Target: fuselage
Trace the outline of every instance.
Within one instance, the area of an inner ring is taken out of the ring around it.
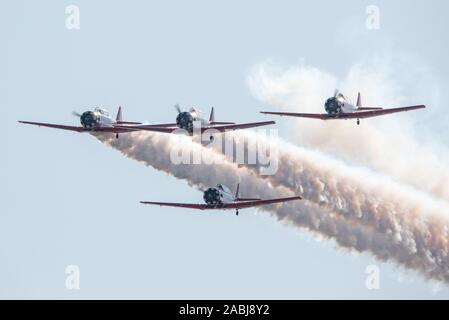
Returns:
[[[191,132],[192,134],[194,125],[199,125],[203,128],[209,126],[209,121],[208,121],[204,119],[199,116],[199,112],[193,108],[191,108],[190,111],[181,112],[177,115],[176,120],[176,126],[181,129],[183,129],[189,132],[190,134]]]
[[[80,117],[80,123],[85,129],[89,129],[93,130],[99,127],[113,127],[116,125],[116,121],[110,117],[109,113],[104,109],[100,108],[96,108],[92,111],[87,111],[83,113]]]
[[[336,115],[340,113],[352,113],[356,111],[357,111],[358,107],[349,102],[347,98],[343,95],[340,93],[336,95],[336,96],[328,98],[325,103],[324,107],[326,112],[330,115]]]

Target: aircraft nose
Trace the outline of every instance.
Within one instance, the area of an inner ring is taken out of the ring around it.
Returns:
[[[208,188],[204,193],[203,198],[206,204],[211,205],[217,205],[220,200],[220,195],[219,191],[215,188]]]
[[[80,118],[81,125],[85,128],[92,128],[96,126],[97,122],[97,118],[94,113],[95,112],[89,111],[87,111],[83,113]]]

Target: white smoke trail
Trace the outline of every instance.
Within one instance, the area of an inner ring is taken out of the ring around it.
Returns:
[[[442,217],[447,207],[434,202],[423,195],[393,185],[389,186],[382,185],[386,181],[379,181],[362,172],[354,172],[348,169],[336,177],[334,169],[344,169],[343,165],[323,157],[309,155],[305,150],[299,149],[294,151],[282,149],[282,157],[293,154],[281,160],[282,164],[290,162],[301,161],[299,170],[294,176],[283,167],[275,176],[265,179],[259,178],[250,168],[243,168],[232,162],[223,162],[219,165],[175,165],[170,160],[171,148],[181,145],[195,152],[201,150],[202,156],[209,161],[223,157],[220,153],[192,142],[190,138],[171,135],[143,133],[123,134],[119,140],[110,135],[97,135],[100,140],[118,150],[126,156],[168,173],[197,187],[204,188],[219,182],[231,186],[240,181],[244,181],[244,188],[242,196],[276,197],[290,195],[302,188],[306,200],[264,207],[263,209],[274,213],[277,218],[299,227],[306,228],[324,237],[333,239],[342,247],[359,251],[369,251],[381,260],[392,260],[406,267],[419,271],[427,277],[443,281],[449,283],[449,265],[447,237],[448,233],[448,222]],[[298,160],[298,153],[304,152],[304,157]],[[289,182],[284,184],[287,188],[280,185],[284,179]],[[319,178],[314,177],[315,172]],[[305,161],[310,156],[310,161]]]
[[[250,88],[255,97],[266,104],[265,109],[279,108],[284,111],[322,113],[324,101],[332,94],[334,88],[339,87],[342,92],[355,98],[358,91],[362,91],[362,100],[365,105],[391,107],[414,104],[426,104],[428,108],[414,112],[363,120],[360,126],[356,126],[354,121],[330,121],[326,122],[307,119],[291,118],[283,118],[282,122],[294,129],[289,131],[295,141],[304,146],[331,153],[347,161],[371,167],[396,179],[443,198],[449,201],[449,153],[443,129],[446,127],[447,113],[440,109],[441,93],[438,84],[430,70],[411,57],[391,54],[355,64],[339,83],[336,77],[317,68],[302,64],[288,68],[280,68],[271,63],[262,63],[253,68],[248,78]]]
[[[408,238],[402,233],[408,233],[407,228],[416,224],[423,219],[439,226],[442,233],[438,232],[438,236],[446,237],[449,220],[449,203],[427,195],[412,188],[395,183],[386,177],[382,177],[365,169],[345,165],[341,162],[318,153],[277,140],[265,140],[266,148],[278,156],[278,171],[273,175],[263,177],[276,186],[284,186],[295,192],[300,192],[310,201],[326,207],[339,214],[358,223],[369,224],[379,232],[385,233],[394,239],[401,240]],[[257,135],[246,132],[228,133],[226,138],[244,145],[245,152],[250,154],[255,152]],[[245,165],[255,172],[259,171],[259,165]],[[220,151],[217,145],[214,151]]]

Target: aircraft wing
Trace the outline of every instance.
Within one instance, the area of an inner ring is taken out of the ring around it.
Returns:
[[[328,114],[318,114],[304,113],[300,113],[282,112],[266,112],[264,111],[259,113],[266,114],[276,115],[285,116],[289,116],[298,117],[309,118],[325,120],[330,117],[329,116]]]
[[[28,124],[46,127],[72,131],[79,132],[92,132],[90,131],[99,132],[122,133],[126,132],[130,132],[139,130],[138,127],[128,127],[124,126],[108,127],[100,127],[91,129],[87,129],[81,126],[72,126],[55,124],[35,122],[23,121],[19,121],[19,123]]]
[[[201,134],[207,130],[216,130],[220,132],[223,132],[227,130],[233,130],[257,127],[274,124],[276,123],[273,121],[266,121],[262,122],[258,122],[238,124],[219,125],[207,127],[201,127]],[[138,130],[151,131],[156,132],[171,133],[175,130],[180,129],[176,127],[157,127],[157,125],[142,125],[140,126],[119,126],[118,128]]]
[[[281,203],[289,201],[298,200],[303,199],[299,196],[295,196],[293,197],[279,198],[263,200],[240,201],[223,205],[222,209],[240,209],[265,205],[277,203]]]
[[[230,122],[216,121],[213,121],[209,122],[210,127],[211,126],[220,125],[226,125],[235,124],[235,122]]]
[[[363,111],[358,111],[351,113],[340,113],[332,115],[328,114],[321,114],[301,113],[279,112],[260,112],[266,114],[278,115],[283,116],[289,116],[307,118],[318,119],[322,120],[337,119],[359,119],[379,116],[389,114],[408,111],[425,108],[425,105],[416,105],[414,106],[410,106],[395,108],[384,109],[382,108],[367,108]]]
[[[151,125],[142,125],[140,126],[116,126],[116,128],[123,129],[127,130],[125,129],[136,131],[147,131],[156,132],[171,133],[175,130],[179,128],[175,127],[158,127]]]
[[[146,204],[157,205],[161,206],[178,207],[196,209],[203,210],[208,209],[212,209],[206,204],[198,204],[180,203],[160,202],[142,201],[139,203]]]
[[[264,126],[268,125],[275,124],[275,121],[266,121],[262,122],[254,122],[250,123],[236,124],[220,125],[202,128],[201,127],[202,132],[203,132],[210,129],[212,130],[216,130],[222,132],[229,130],[235,130],[249,128]]]
[[[179,203],[163,202],[142,201],[139,203],[146,204],[174,207],[178,207],[194,209],[205,210],[215,210],[236,209],[240,209],[259,206],[296,200],[302,199],[301,197],[297,196],[294,197],[280,198],[264,200],[239,201],[232,203],[226,203],[221,206],[217,207],[212,207],[206,204]]]
[[[389,114],[408,111],[425,108],[425,105],[416,105],[414,106],[410,106],[394,108],[365,111],[356,112],[352,113],[339,114],[339,117],[348,118],[346,119],[356,118],[360,119],[362,118],[366,118],[379,116]]]
[[[160,124],[142,124],[138,127],[148,128],[157,127],[174,127],[176,130],[177,124],[175,123],[162,123]]]
[[[78,132],[82,132],[89,131],[84,128],[85,127],[79,126],[71,126],[55,124],[43,123],[35,122],[23,121],[19,121],[19,123],[28,124],[32,125],[41,126],[59,129],[66,130],[74,131]]]

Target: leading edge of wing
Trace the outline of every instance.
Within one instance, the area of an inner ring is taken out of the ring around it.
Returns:
[[[83,132],[88,131],[84,128],[79,126],[72,126],[55,124],[45,123],[36,122],[24,121],[18,121],[19,123],[47,127],[65,130],[67,130],[79,132]]]
[[[140,126],[116,126],[116,128],[122,129],[126,130],[126,129],[130,130],[139,131],[149,131],[154,132],[171,133],[179,128],[167,127],[157,127],[150,125],[142,125]]]
[[[324,120],[328,119],[329,116],[326,114],[320,114],[302,113],[282,112],[274,112],[262,111],[259,113],[266,114],[274,115],[285,116],[298,117],[307,118]]]
[[[157,205],[161,206],[178,207],[188,208],[195,209],[203,210],[209,208],[206,204],[200,204],[184,203],[180,203],[162,202],[142,201],[139,202],[143,204]]]
[[[240,209],[259,206],[272,204],[276,203],[280,203],[297,200],[301,200],[303,198],[299,196],[292,196],[294,197],[277,198],[273,199],[261,200],[246,201],[230,203],[231,204],[226,204],[221,208],[224,209]]]
[[[238,124],[225,125],[217,126],[213,126],[201,127],[201,133],[209,130],[211,131],[215,130],[219,132],[223,132],[227,130],[232,130],[250,128],[264,126],[268,125],[275,124],[275,121],[266,121],[262,122],[258,122]],[[178,130],[184,130],[177,127],[156,127],[151,125],[147,126],[146,124],[142,126],[117,126],[117,128],[130,129],[134,130],[151,131],[155,132],[172,133]]]
[[[249,123],[235,124],[216,126],[212,126],[204,128],[202,128],[202,131],[211,130],[216,130],[222,132],[226,131],[227,130],[233,130],[258,127],[270,125],[277,123],[274,121],[264,121],[262,122],[255,122]]]
[[[385,109],[368,111],[356,112],[348,114],[345,114],[344,118],[366,118],[373,117],[390,114],[394,113],[410,111],[420,109],[426,108],[426,106],[424,105],[416,105],[412,106],[409,106],[394,108]]]

